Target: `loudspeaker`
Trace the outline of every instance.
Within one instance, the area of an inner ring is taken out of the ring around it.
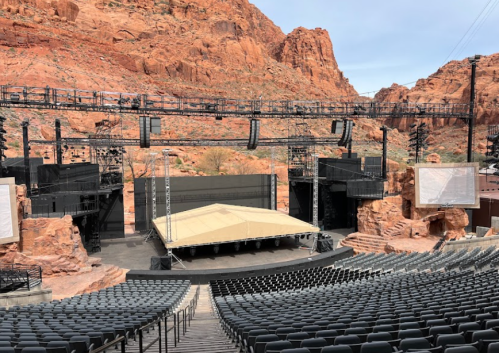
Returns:
[[[151,130],[149,131],[153,134],[161,134],[161,118],[157,117],[152,117],[150,120],[151,126]]]
[[[171,256],[153,256],[152,255],[151,260],[150,270],[171,270],[172,264],[172,260]]]
[[[146,116],[140,116],[139,118],[139,122],[140,144],[140,148],[150,148],[150,139],[151,125],[151,121],[150,117]]]
[[[338,135],[343,133],[344,123],[342,120],[334,120],[332,121],[331,132],[333,134],[338,134]]]
[[[251,119],[250,122],[250,131],[249,140],[247,148],[249,150],[253,150],[257,148],[259,137],[260,124],[260,120],[256,119]]]
[[[343,132],[339,142],[338,141],[338,146],[347,146],[352,137],[353,124],[353,120],[348,120],[344,120]]]

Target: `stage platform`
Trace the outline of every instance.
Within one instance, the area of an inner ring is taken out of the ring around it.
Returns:
[[[287,237],[304,234],[319,232],[319,228],[314,227],[307,223],[280,212],[266,209],[220,204],[211,205],[171,215],[171,242],[166,237],[166,217],[162,217],[152,220],[155,230],[168,249],[185,248],[219,244],[244,242]]]
[[[214,280],[232,278],[242,278],[269,275],[274,275],[274,274],[300,270],[321,266],[326,267],[334,264],[336,261],[353,256],[353,249],[350,247],[342,247],[336,250],[324,253],[315,256],[289,261],[256,266],[249,266],[237,268],[212,269],[198,270],[170,271],[156,271],[132,270],[127,273],[126,278],[138,280],[160,280],[183,279],[188,279],[194,284],[207,284],[210,280]]]
[[[271,265],[277,263],[305,259],[318,255],[318,253],[311,254],[306,248],[312,246],[313,240],[311,236],[308,240],[305,236],[297,246],[294,239],[288,238],[283,238],[278,248],[271,242],[263,242],[262,247],[258,250],[251,244],[241,247],[240,251],[236,253],[230,245],[222,245],[219,253],[215,255],[211,249],[200,249],[195,256],[191,256],[188,251],[172,250],[180,258],[188,270],[218,269],[237,268],[248,266],[254,266]],[[102,239],[101,244],[102,248],[101,252],[90,254],[91,257],[102,258],[103,263],[115,265],[125,269],[142,270],[149,270],[151,256],[165,256],[167,252],[161,240],[155,239],[145,242],[144,237],[136,233],[127,235],[121,239]],[[348,234],[354,229],[341,229],[327,232],[334,240],[335,247]],[[172,271],[179,272],[185,271],[179,264],[173,266]]]

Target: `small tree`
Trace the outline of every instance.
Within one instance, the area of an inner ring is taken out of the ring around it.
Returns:
[[[227,149],[220,147],[215,147],[210,149],[205,153],[203,155],[200,161],[200,168],[206,170],[212,170],[218,173],[220,172],[223,165],[230,157],[230,153]]]
[[[128,165],[131,171],[133,179],[140,178],[148,174],[151,168],[153,160],[152,156],[148,153],[145,153],[140,159],[136,157],[135,150],[131,149],[127,149],[127,153],[124,154],[124,158],[126,165]],[[137,163],[141,163],[144,165],[144,169],[140,172],[136,173],[135,167]]]

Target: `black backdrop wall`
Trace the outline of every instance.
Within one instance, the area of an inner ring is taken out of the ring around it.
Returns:
[[[170,177],[172,214],[217,203],[270,209],[271,203],[271,176],[266,174],[255,174],[251,175],[233,175],[198,177]],[[152,217],[152,205],[151,178],[134,179],[135,221],[135,230],[145,230],[151,228],[150,221]],[[164,178],[156,177],[156,190],[157,217],[165,216],[165,191]]]

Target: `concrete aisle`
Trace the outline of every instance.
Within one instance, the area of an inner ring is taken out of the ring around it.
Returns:
[[[202,285],[200,288],[200,294],[198,304],[194,318],[191,322],[191,326],[187,328],[186,336],[181,336],[181,341],[174,347],[173,337],[169,337],[168,352],[173,353],[211,352],[216,353],[235,353],[239,351],[229,339],[220,326],[219,319],[215,316],[212,305],[208,285]],[[190,295],[186,299],[184,307],[189,303],[188,298],[192,298],[196,291],[197,287],[193,286],[191,289],[192,296]]]

